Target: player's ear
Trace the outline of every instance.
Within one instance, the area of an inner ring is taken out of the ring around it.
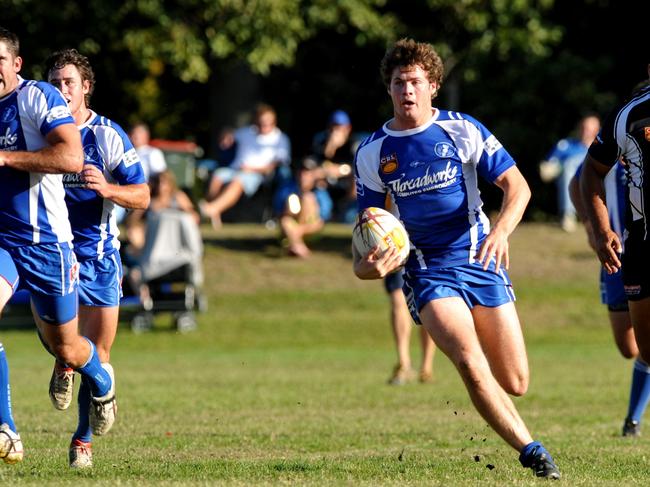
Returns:
[[[14,71],[17,73],[21,70],[23,61],[22,58],[23,57],[17,56],[14,59]]]

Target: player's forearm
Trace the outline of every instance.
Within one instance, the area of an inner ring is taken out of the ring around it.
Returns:
[[[128,209],[138,209],[142,210],[148,208],[150,200],[150,192],[147,184],[122,185],[112,184],[107,184],[105,190],[101,196],[108,199],[121,206]]]
[[[574,176],[571,180],[569,184],[569,195],[577,214],[581,221],[585,222],[589,219],[585,207],[580,190],[580,183],[579,179]]]
[[[586,216],[591,225],[591,227],[596,234],[601,234],[610,230],[609,216],[606,204],[606,199],[603,181],[603,177],[596,171],[592,164],[586,163],[584,166],[580,182],[580,190]]]
[[[71,173],[80,172],[83,166],[83,152],[65,144],[53,146],[47,146],[37,151],[0,151],[0,165],[8,166],[21,171],[53,174],[58,173]]]
[[[504,192],[502,207],[493,225],[493,231],[501,231],[509,236],[515,229],[521,220],[531,197],[531,192],[528,185],[522,177],[516,184],[509,183],[501,185]]]

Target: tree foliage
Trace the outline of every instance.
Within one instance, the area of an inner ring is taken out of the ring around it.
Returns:
[[[359,130],[373,130],[392,112],[376,68],[388,42],[406,36],[434,44],[448,68],[439,103],[446,107],[466,111],[485,121],[522,163],[522,170],[533,179],[536,162],[555,139],[568,133],[583,110],[603,112],[641,77],[646,67],[641,63],[631,71],[635,44],[641,52],[646,41],[644,3],[600,1],[560,2],[553,0],[233,0],[98,0],[47,2],[40,0],[0,0],[0,24],[20,34],[27,76],[42,77],[42,62],[52,50],[73,46],[91,58],[99,79],[93,100],[100,110],[125,124],[141,117],[152,122],[157,135],[177,138],[193,136],[203,143],[224,119],[215,115],[215,111],[239,109],[258,100],[244,100],[236,107],[223,102],[230,98],[259,96],[278,108],[283,129],[291,135],[298,156],[307,145],[312,133],[322,127],[328,111],[337,106],[349,110]],[[239,78],[246,69],[261,87],[256,95],[237,89]],[[617,36],[605,35],[613,26],[623,26]],[[214,86],[229,86],[225,93]]]

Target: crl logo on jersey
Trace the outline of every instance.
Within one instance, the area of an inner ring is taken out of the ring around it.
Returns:
[[[399,166],[396,153],[392,153],[392,154],[385,156],[380,159],[380,167],[381,171],[385,174],[390,174],[396,171]]]
[[[18,137],[17,133],[12,133],[11,131],[11,127],[7,127],[6,131],[4,135],[0,135],[0,146],[9,147],[7,146],[12,146],[17,143]]]
[[[434,147],[434,152],[438,157],[443,158],[449,158],[454,156],[455,150],[454,146],[446,142],[438,142]]]
[[[13,105],[6,108],[0,117],[0,121],[6,123],[8,123],[14,120],[17,114],[17,108]]]

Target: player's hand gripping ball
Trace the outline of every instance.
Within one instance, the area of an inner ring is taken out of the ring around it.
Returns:
[[[362,256],[366,256],[373,247],[379,246],[380,251],[384,251],[391,247],[395,247],[399,252],[401,259],[401,265],[404,265],[409,255],[410,248],[410,244],[407,232],[403,225],[394,215],[383,209],[376,207],[370,207],[358,213],[352,235],[352,243],[357,252]]]

